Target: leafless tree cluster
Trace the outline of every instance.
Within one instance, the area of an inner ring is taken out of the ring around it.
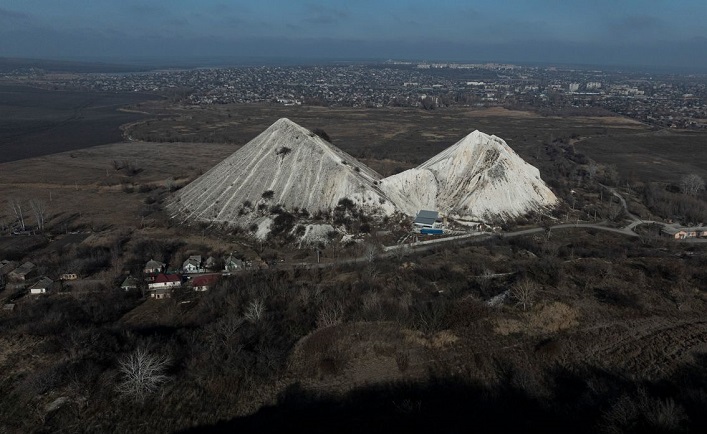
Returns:
[[[244,318],[249,321],[253,323],[259,322],[262,318],[264,314],[265,310],[265,305],[262,299],[256,299],[249,303],[244,314]]]
[[[587,173],[590,180],[594,180],[596,177],[598,169],[598,166],[596,162],[592,161],[591,160],[587,167]]]
[[[378,257],[379,253],[380,250],[378,246],[374,244],[367,244],[364,249],[364,256],[366,260],[368,263],[372,263],[376,261]]]
[[[40,231],[44,230],[47,217],[47,205],[45,201],[38,199],[31,199],[29,202],[29,209],[34,217],[37,225],[37,229]],[[26,219],[27,205],[21,200],[17,198],[8,199],[8,208],[12,215],[14,216],[22,231],[25,231],[27,223]]]
[[[682,177],[680,183],[680,187],[682,192],[688,195],[695,196],[700,192],[705,189],[705,182],[703,178],[696,174],[689,174]]]
[[[165,373],[169,365],[170,361],[169,357],[164,355],[151,354],[146,348],[141,347],[123,358],[119,362],[119,371],[123,377],[121,382],[118,385],[118,390],[122,393],[133,398],[140,400],[144,400],[148,395],[157,391],[162,384],[169,379]]]
[[[117,171],[124,170],[127,175],[132,176],[142,171],[142,170],[135,161],[124,160],[120,161],[114,159],[112,163],[113,168]]]
[[[520,308],[524,311],[528,310],[533,305],[537,291],[537,284],[531,280],[525,279],[514,284],[511,290],[511,297]]]
[[[244,318],[233,315],[230,315],[212,325],[209,330],[210,338],[215,341],[219,341],[224,345],[228,345],[237,334],[244,324]]]
[[[333,303],[320,309],[317,319],[316,323],[318,328],[323,328],[339,324],[343,321],[344,308],[341,303]]]
[[[30,207],[37,223],[37,228],[40,232],[44,230],[47,213],[47,207],[46,202],[37,199],[33,199],[29,201]]]
[[[24,216],[24,211],[22,203],[19,199],[14,198],[8,200],[8,207],[12,214],[14,214],[22,230],[24,231],[26,227]]]

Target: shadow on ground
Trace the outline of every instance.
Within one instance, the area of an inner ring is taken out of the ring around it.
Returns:
[[[490,433],[529,432],[595,433],[599,432],[636,433],[706,432],[707,422],[703,413],[707,399],[705,392],[705,358],[698,365],[687,368],[669,381],[653,383],[635,382],[626,379],[626,375],[616,375],[598,370],[576,373],[560,370],[547,373],[548,384],[533,386],[532,381],[508,369],[503,381],[492,387],[450,378],[436,378],[424,383],[395,383],[357,389],[343,396],[317,394],[295,385],[281,394],[276,405],[262,408],[255,414],[189,430],[184,433],[249,432],[364,433],[404,432],[447,433],[477,432]]]

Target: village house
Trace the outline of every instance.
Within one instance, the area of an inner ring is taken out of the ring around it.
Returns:
[[[202,267],[201,268],[202,259],[200,255],[194,255],[196,256],[191,256],[183,263],[182,267],[182,271],[186,274],[199,273],[204,271]]]
[[[36,267],[33,263],[29,262],[25,262],[24,264],[9,273],[8,274],[8,280],[16,282],[23,282],[27,280],[36,275]]]
[[[122,289],[126,291],[133,290],[137,289],[138,281],[134,278],[130,276],[126,277],[126,278],[121,285],[121,289]]]
[[[693,238],[707,238],[707,227],[699,226],[701,227],[687,227],[671,226],[665,225],[661,230],[662,233],[668,236],[677,240],[681,240]]]
[[[221,276],[217,274],[208,274],[210,275],[204,275],[195,277],[190,281],[192,288],[196,291],[205,291],[210,289],[217,283]]]
[[[44,294],[48,292],[53,284],[52,280],[46,277],[42,277],[42,278],[30,287],[30,293],[34,295],[40,294]]]
[[[170,288],[160,288],[150,292],[150,297],[156,299],[162,299],[171,298],[172,296],[172,289]]]
[[[205,263],[204,267],[206,271],[218,271],[218,261],[213,256],[209,256],[205,262]]]
[[[245,269],[245,262],[237,258],[232,254],[227,256],[224,262],[224,271],[229,272],[239,271]]]
[[[177,274],[165,274],[159,273],[156,277],[154,281],[148,284],[148,289],[152,291],[152,290],[168,288],[177,288],[181,287],[182,279],[181,275]]]
[[[13,261],[6,260],[2,260],[1,262],[0,260],[0,277],[4,276],[6,275],[17,267],[17,264]]]
[[[76,280],[78,279],[78,275],[75,273],[65,273],[61,275],[60,276],[59,280],[66,281]]]
[[[149,275],[154,274],[162,273],[165,269],[166,268],[166,264],[152,259],[151,260],[147,262],[145,267],[143,271],[144,271],[144,273]]]

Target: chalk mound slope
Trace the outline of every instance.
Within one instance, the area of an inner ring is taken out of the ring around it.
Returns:
[[[500,138],[477,131],[471,133],[453,145],[416,168],[383,179],[380,183],[381,188],[402,212],[412,216],[420,209],[438,210],[452,218],[487,221],[514,218],[531,211],[538,211],[556,204],[558,199],[541,179],[538,169],[524,161]]]
[[[362,209],[373,215],[391,215],[395,210],[394,205],[377,185],[381,178],[379,174],[310,131],[283,117],[266,130],[223,161],[178,192],[171,206],[174,213],[182,216],[187,220],[244,224],[262,219],[266,208],[279,205],[289,211],[306,209],[310,213],[334,209],[342,198],[347,198]]]

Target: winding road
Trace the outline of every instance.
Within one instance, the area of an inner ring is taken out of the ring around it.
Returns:
[[[636,227],[643,224],[657,224],[663,226],[669,226],[665,223],[651,220],[643,220],[628,211],[626,200],[613,188],[602,185],[619,200],[626,214],[631,219],[630,223],[625,226],[617,228],[608,226],[606,221],[598,223],[569,223],[559,224],[548,227],[535,227],[509,232],[494,233],[488,232],[477,232],[447,237],[407,243],[401,243],[389,246],[383,246],[379,254],[373,256],[369,254],[354,258],[340,259],[332,262],[320,263],[304,263],[292,264],[295,268],[299,267],[312,268],[324,268],[344,264],[351,264],[373,262],[380,258],[388,258],[403,254],[426,251],[436,248],[441,245],[452,243],[459,243],[482,242],[494,237],[503,238],[510,238],[541,233],[546,233],[558,230],[577,229],[595,230],[609,232],[631,237],[640,237],[635,231]],[[692,243],[707,243],[707,239],[688,239],[680,241]]]

